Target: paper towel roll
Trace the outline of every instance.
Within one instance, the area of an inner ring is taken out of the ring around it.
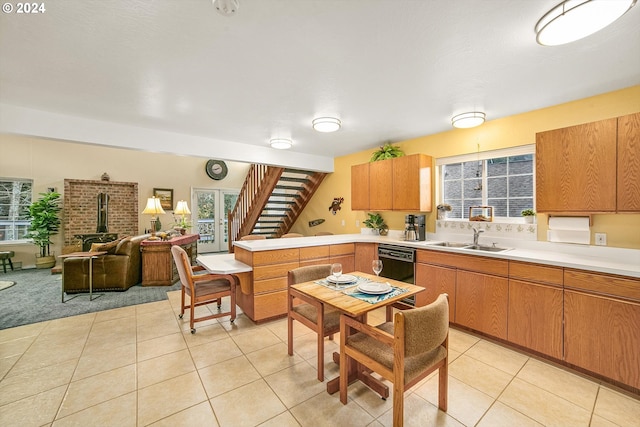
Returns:
[[[589,231],[589,217],[550,217],[548,225],[550,230],[564,230],[585,231]]]

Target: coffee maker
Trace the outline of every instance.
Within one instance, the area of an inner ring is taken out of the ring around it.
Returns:
[[[414,215],[410,214],[405,216],[405,223],[404,240],[409,241],[422,241],[426,240],[425,227],[425,215]]]

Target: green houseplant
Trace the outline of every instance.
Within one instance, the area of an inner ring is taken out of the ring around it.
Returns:
[[[55,264],[55,256],[51,255],[50,249],[51,237],[58,233],[60,222],[59,213],[61,209],[59,204],[61,193],[53,192],[47,193],[39,193],[41,197],[30,205],[29,210],[31,223],[28,229],[27,234],[39,248],[39,252],[36,256],[36,268],[52,268]]]
[[[521,215],[525,218],[525,222],[529,223],[533,223],[534,218],[536,214],[532,209],[526,209],[521,211]]]
[[[368,218],[363,222],[365,226],[372,229],[376,232],[381,235],[386,235],[388,231],[388,227],[383,219],[380,214],[376,213],[368,213]]]
[[[389,142],[387,142],[372,154],[372,158],[371,156],[370,162],[372,162],[394,158],[404,156],[404,152],[398,147],[393,145]]]

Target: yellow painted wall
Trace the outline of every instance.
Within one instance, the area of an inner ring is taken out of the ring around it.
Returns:
[[[625,89],[500,119],[490,120],[481,126],[470,129],[453,129],[449,131],[395,143],[407,154],[423,153],[438,158],[471,153],[475,153],[479,144],[481,152],[535,143],[535,133],[628,114],[640,111],[640,85]],[[339,234],[360,232],[360,226],[356,226],[356,222],[366,220],[366,212],[351,210],[351,165],[368,162],[374,150],[368,150],[335,159],[335,172],[327,177],[295,225],[293,231],[312,236],[319,231],[329,231]],[[608,246],[640,249],[640,214],[595,215],[592,229],[592,242],[594,232],[606,232]],[[404,226],[404,215],[410,212],[381,212],[383,217],[391,229],[403,230]],[[538,240],[546,241],[547,217],[541,213],[538,217]],[[342,208],[335,216],[330,214],[328,209],[334,197],[344,197]],[[434,233],[436,215],[435,211],[427,215],[427,230]],[[326,221],[322,225],[310,228],[307,221],[323,217]],[[438,205],[434,197],[433,206]]]
[[[111,181],[138,183],[138,213],[143,211],[147,198],[152,196],[154,188],[162,188],[173,189],[174,205],[179,200],[186,200],[191,208],[191,188],[230,189],[240,190],[249,168],[248,164],[227,161],[229,172],[226,178],[220,181],[211,180],[205,173],[206,158],[180,156],[82,144],[61,141],[2,134],[0,138],[0,176],[8,178],[29,178],[34,180],[34,197],[52,187],[63,193],[65,179],[100,180],[101,175],[106,172],[110,175]],[[34,266],[37,248],[30,244],[11,245],[1,244],[0,250],[11,250],[17,253],[13,261],[21,261],[23,266]],[[159,217],[164,229],[168,229],[175,221],[169,212]],[[140,232],[150,227],[150,216],[140,214],[139,223]],[[53,237],[55,253],[59,255],[64,238],[61,233]]]

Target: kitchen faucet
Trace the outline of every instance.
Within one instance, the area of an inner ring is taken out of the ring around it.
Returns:
[[[485,231],[486,230],[480,229],[478,229],[474,227],[472,227],[472,228],[474,232],[473,243],[476,247],[478,244],[478,242],[479,234]]]

